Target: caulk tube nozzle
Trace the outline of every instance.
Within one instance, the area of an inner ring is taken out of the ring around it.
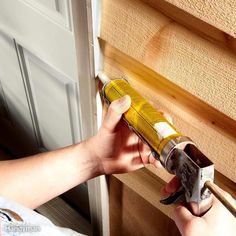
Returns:
[[[98,77],[100,81],[104,84],[111,82],[110,81],[109,77],[103,72],[102,71],[98,73]]]

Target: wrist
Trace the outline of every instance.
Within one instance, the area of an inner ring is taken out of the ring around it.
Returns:
[[[93,165],[93,169],[96,170],[95,176],[103,175],[104,174],[104,170],[102,162],[102,158],[99,155],[97,151],[98,148],[97,145],[98,142],[96,141],[97,137],[97,134],[96,136],[92,136],[92,137],[84,141],[82,144],[84,147],[85,152],[86,150],[87,155],[91,161],[92,165]]]

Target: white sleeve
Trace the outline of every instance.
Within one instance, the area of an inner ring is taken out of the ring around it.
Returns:
[[[57,236],[78,236],[82,235],[70,229],[59,227],[54,225],[50,220],[34,211],[19,204],[15,202],[9,200],[3,197],[0,197],[0,236],[8,236],[12,235],[17,236],[27,236],[31,235],[36,236],[46,236],[50,235]]]

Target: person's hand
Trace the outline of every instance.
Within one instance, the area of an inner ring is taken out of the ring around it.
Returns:
[[[213,197],[213,204],[210,210],[201,217],[197,217],[191,214],[191,212],[185,207],[181,205],[176,208],[171,216],[183,236],[210,236],[208,235],[220,236],[224,235],[227,236],[231,236],[236,235],[236,220],[232,214],[224,207],[220,201]],[[161,191],[163,195],[167,196],[176,191],[179,186],[179,182],[176,177],[170,181],[170,183],[165,186]],[[235,199],[226,192],[221,189],[217,186],[216,186],[223,195],[231,202],[235,204]]]
[[[140,168],[144,167],[145,164],[151,163],[155,166],[159,168],[160,164],[152,155],[149,147],[140,140],[138,136],[126,126],[121,118],[123,113],[125,113],[129,108],[131,104],[131,98],[127,95],[111,103],[108,110],[101,127],[98,132],[95,136],[88,140],[89,147],[95,156],[98,158],[101,171],[100,170],[101,174],[122,173],[136,170]]]

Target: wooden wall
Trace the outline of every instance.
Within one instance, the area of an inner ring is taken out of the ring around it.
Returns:
[[[147,201],[141,196],[120,181],[114,177],[110,177],[110,203],[111,215],[110,213],[111,228],[110,235],[117,236],[122,236],[120,235],[129,236],[137,236],[156,236],[161,235],[176,236],[180,235],[178,230],[174,223],[169,217],[162,213],[159,209],[154,207]]]
[[[236,25],[235,27],[236,20],[236,16],[235,11],[236,7],[236,3],[234,0],[216,1],[218,0],[208,1],[200,0],[196,1],[178,0],[167,0],[165,1],[171,4],[172,4],[180,9],[181,9],[202,20],[212,25],[226,33],[227,34],[236,37]],[[161,1],[155,0],[144,0],[148,3],[152,5],[159,6]]]
[[[231,5],[234,1],[220,1],[216,1],[210,6],[204,1],[192,2],[184,0],[180,1],[146,0],[103,0],[102,22],[100,43],[104,56],[104,70],[112,78],[125,76],[133,86],[157,108],[170,113],[177,128],[195,141],[199,147],[215,164],[218,182],[234,195],[236,191],[236,160],[235,156],[236,150],[236,111],[235,107],[236,93],[236,88],[235,23],[235,16],[232,12]],[[156,191],[150,196],[142,193],[144,189],[155,188],[156,180],[168,181],[171,177],[164,171],[157,170],[148,165],[145,171],[151,177],[149,186],[144,180],[141,173],[115,176],[124,186],[132,189],[135,193],[140,195],[155,208],[161,211],[168,216],[167,210],[155,203],[155,197],[160,197]],[[140,188],[136,191],[137,182],[139,178]],[[152,173],[157,177],[153,178]],[[116,204],[121,204],[118,200]]]

